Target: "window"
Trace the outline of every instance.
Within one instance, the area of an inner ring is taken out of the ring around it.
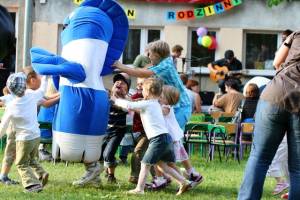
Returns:
[[[140,29],[131,29],[130,28],[127,42],[122,58],[122,60],[124,64],[132,64],[134,60],[138,55],[143,53],[146,45],[150,42],[160,39],[162,35],[160,29],[154,29],[142,28]]]
[[[273,61],[278,44],[278,34],[274,33],[269,34],[267,33],[246,33],[246,52],[245,56],[246,64],[246,69],[267,70],[273,70]]]
[[[160,39],[160,30],[148,30],[148,43],[155,41]]]
[[[127,43],[123,54],[123,62],[124,64],[128,64],[133,63],[134,60],[136,56],[140,54],[140,48],[141,30],[139,29],[130,29],[129,31]]]
[[[193,29],[191,39],[192,37],[191,44],[191,58],[186,62],[190,61],[191,63],[191,67],[207,66],[207,64],[215,60],[215,50],[210,50],[207,48],[203,47],[203,46],[198,44],[197,40],[198,38],[197,34],[195,30],[194,31]],[[210,31],[206,34],[214,37],[216,36],[216,32],[214,31]]]

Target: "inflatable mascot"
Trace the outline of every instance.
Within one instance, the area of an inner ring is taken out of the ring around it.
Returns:
[[[107,126],[109,110],[109,104],[108,95],[103,85],[102,76],[109,74],[113,71],[112,65],[114,61],[119,59],[124,49],[126,43],[128,32],[128,22],[127,17],[122,8],[114,0],[85,0],[65,21],[65,28],[61,35],[63,48],[62,49],[62,56],[57,56],[39,48],[31,48],[31,54],[32,66],[37,73],[44,75],[52,75],[56,83],[59,82],[60,101],[53,122],[53,140],[52,155],[55,160],[59,155],[62,160],[73,161],[83,161],[85,166],[86,172],[81,178],[72,184],[81,186],[90,183],[99,183],[100,179],[99,175],[101,171],[101,167],[97,161],[100,157],[101,149]]]

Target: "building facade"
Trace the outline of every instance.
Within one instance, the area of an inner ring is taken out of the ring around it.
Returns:
[[[137,55],[143,53],[147,43],[157,39],[162,39],[169,43],[171,47],[177,43],[184,47],[183,56],[186,62],[179,59],[177,70],[193,74],[200,80],[202,90],[216,90],[216,84],[209,79],[207,65],[210,62],[223,57],[224,51],[231,48],[238,59],[242,60],[245,80],[255,76],[265,76],[272,77],[275,73],[272,64],[276,50],[281,45],[281,32],[286,29],[297,30],[300,20],[300,2],[293,1],[289,3],[283,3],[278,6],[270,8],[266,5],[266,0],[218,0],[208,4],[178,3],[159,3],[143,0],[118,0],[129,17],[130,31],[126,48],[121,59],[126,64],[131,64]],[[20,70],[24,65],[30,63],[28,49],[32,46],[40,46],[54,53],[60,53],[61,49],[60,40],[60,35],[64,18],[75,9],[77,0],[0,0],[0,4],[5,5],[15,16],[17,44],[16,61],[16,70]],[[198,44],[196,30],[200,27],[204,27],[208,30],[207,34],[216,38],[217,44],[217,49],[208,49]],[[221,3],[224,7],[224,2],[234,5],[229,9],[217,10],[217,6]],[[203,9],[204,16],[200,16],[195,13],[196,9]],[[195,16],[188,16],[188,11],[194,11]],[[215,9],[213,15],[211,10],[206,14],[207,9]]]

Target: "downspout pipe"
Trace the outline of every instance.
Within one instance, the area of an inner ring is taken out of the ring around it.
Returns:
[[[31,39],[30,35],[32,28],[32,9],[33,3],[32,5],[32,0],[25,0],[25,5],[24,22],[24,27],[23,44],[23,58],[22,67],[24,67],[28,65],[29,59],[30,37]]]

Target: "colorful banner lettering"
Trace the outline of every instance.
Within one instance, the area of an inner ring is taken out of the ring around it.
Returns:
[[[134,9],[124,9],[125,12],[128,18],[128,19],[132,20],[136,19],[136,10]],[[73,3],[77,5],[79,5],[85,0],[73,0]],[[170,20],[169,18],[168,20]]]
[[[200,19],[206,16],[210,16],[223,13],[224,12],[231,9],[232,8],[241,4],[242,4],[242,0],[222,0],[222,1],[215,4],[211,5],[201,8],[196,8],[193,10],[180,10],[176,12],[177,11],[169,11],[168,10],[166,19],[169,21],[180,20],[187,20]]]
[[[126,14],[128,18],[129,19],[133,20],[136,19],[136,10],[134,9],[125,9]]]

